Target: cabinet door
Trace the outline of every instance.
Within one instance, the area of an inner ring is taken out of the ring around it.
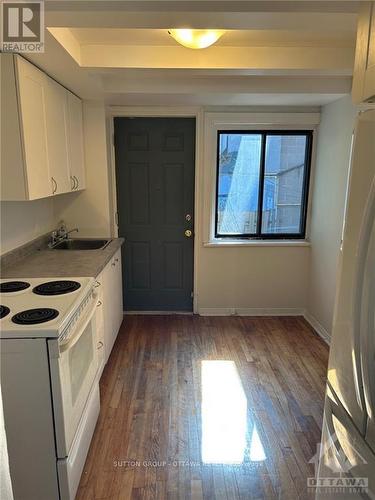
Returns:
[[[67,106],[67,91],[60,85],[46,76],[46,110],[47,124],[48,156],[53,192],[55,194],[70,192],[72,188],[72,183],[69,174],[67,118],[68,111]]]
[[[106,266],[102,272],[100,281],[102,285],[103,289],[103,309],[104,329],[103,327],[104,335],[105,361],[106,363],[111,352],[113,343],[112,341],[113,335],[112,336],[114,322],[113,313],[113,307],[112,303],[113,299],[112,294],[112,259]]]
[[[83,141],[83,126],[82,105],[82,101],[72,93],[68,92],[68,119],[69,141],[69,149],[70,173],[75,181],[74,190],[80,190],[85,188],[84,150]]]
[[[121,248],[116,253],[114,259],[115,264],[114,269],[114,277],[113,281],[114,293],[114,308],[115,328],[114,335],[116,339],[118,332],[123,320],[123,306],[122,275],[122,271]]]
[[[358,21],[355,61],[354,67],[352,93],[353,102],[357,104],[364,102],[375,102],[375,1],[370,2],[361,2]]]
[[[103,305],[104,329],[105,361],[107,361],[111,352],[123,319],[122,292],[121,252],[119,250],[106,266],[97,280],[101,282],[103,289]]]
[[[47,140],[46,104],[45,97],[46,75],[32,65],[21,58],[17,56],[18,88],[21,126],[25,161],[25,173],[27,188],[27,199],[36,199],[46,197],[52,194],[51,176],[49,172]]]
[[[369,39],[368,48],[366,66],[365,78],[364,83],[364,100],[371,100],[371,102],[375,102],[375,2],[372,2],[369,24],[369,34],[368,41]]]
[[[105,336],[104,313],[104,304],[103,281],[103,271],[96,279],[96,290],[98,294],[98,307],[96,315],[97,342],[98,356],[98,360],[99,370],[98,368],[99,379],[101,375],[106,361],[105,348]]]
[[[111,324],[110,329],[110,343],[109,341],[110,351],[111,351],[115,342],[117,335],[119,327],[118,302],[118,272],[119,268],[118,263],[118,257],[115,255],[111,260],[109,267],[110,267],[110,292],[109,290],[110,298]]]

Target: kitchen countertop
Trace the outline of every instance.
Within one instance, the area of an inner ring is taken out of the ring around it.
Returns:
[[[109,244],[104,249],[94,250],[53,250],[47,248],[38,250],[10,265],[2,268],[1,273],[1,278],[20,278],[65,277],[96,277],[110,260],[118,249],[123,245],[124,238],[113,238]]]

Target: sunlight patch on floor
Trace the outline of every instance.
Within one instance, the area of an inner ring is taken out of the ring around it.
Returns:
[[[240,464],[244,461],[247,447],[247,434],[248,430],[247,419],[247,399],[234,361],[218,360],[203,360],[202,365],[202,459],[204,463]],[[252,430],[250,448],[250,460],[265,460],[265,454],[255,425]]]

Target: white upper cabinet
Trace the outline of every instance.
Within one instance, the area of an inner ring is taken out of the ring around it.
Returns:
[[[68,138],[67,93],[65,89],[47,76],[48,82],[46,89],[46,120],[49,125],[47,129],[47,137],[48,155],[52,189],[54,195],[71,191],[73,184],[70,177],[68,167],[69,163]]]
[[[70,152],[69,167],[74,189],[77,190],[85,189],[84,155],[83,132],[82,101],[70,92],[67,92],[68,114],[68,125],[69,147]]]
[[[352,92],[353,102],[357,104],[364,102],[375,102],[375,1],[370,2],[363,2],[360,9],[358,23],[356,50]]]
[[[28,199],[34,199],[46,197],[52,194],[52,189],[49,168],[47,144],[46,98],[46,75],[36,68],[22,59],[17,57],[18,83],[19,100],[20,110],[21,133],[24,150],[24,158],[26,167],[25,172],[25,177]]]
[[[83,144],[82,101],[22,57],[9,54],[1,54],[1,138],[2,142],[1,153],[1,200],[13,201],[20,200],[33,200],[85,188]]]

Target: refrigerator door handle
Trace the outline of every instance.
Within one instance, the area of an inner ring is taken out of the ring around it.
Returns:
[[[346,224],[348,204],[348,200],[349,196],[351,180],[353,165],[353,150],[356,137],[356,131],[354,128],[351,138],[350,152],[349,159],[349,167],[347,179],[346,188],[344,207],[344,214],[343,218],[341,234],[340,250],[342,253],[343,246],[344,236]]]

